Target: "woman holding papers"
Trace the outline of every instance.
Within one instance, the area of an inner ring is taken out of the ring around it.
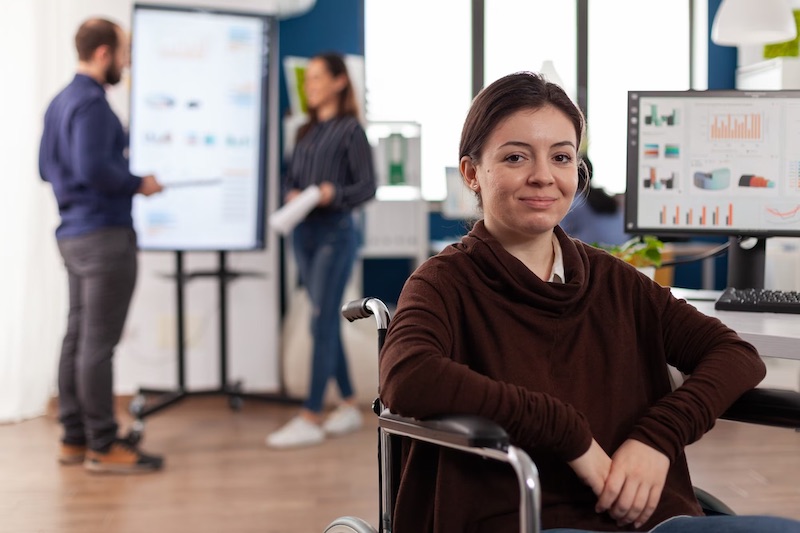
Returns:
[[[266,442],[269,447],[285,448],[322,443],[326,435],[340,435],[358,429],[362,423],[360,411],[356,408],[346,359],[340,336],[340,308],[344,290],[356,257],[360,236],[352,214],[353,209],[375,196],[376,182],[370,146],[359,120],[354,90],[342,57],[337,54],[323,54],[312,58],[306,69],[304,87],[310,120],[299,129],[295,149],[289,162],[284,184],[286,203],[307,199],[309,195],[298,198],[308,188],[317,186],[319,199],[312,211],[292,230],[293,247],[301,280],[308,292],[312,306],[311,330],[313,339],[313,351],[309,394],[300,413],[279,430],[267,436]],[[323,418],[323,401],[326,385],[334,378],[344,401],[327,418]]]

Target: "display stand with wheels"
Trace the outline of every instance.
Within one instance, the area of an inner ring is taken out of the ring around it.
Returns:
[[[227,289],[229,282],[241,277],[250,276],[259,276],[263,274],[231,271],[226,266],[226,251],[218,251],[218,269],[209,271],[184,272],[183,251],[176,251],[176,279],[177,387],[171,390],[144,388],[140,388],[129,405],[129,412],[135,418],[128,436],[131,441],[136,442],[140,441],[143,435],[145,418],[177,403],[190,396],[211,395],[221,395],[227,397],[230,408],[235,411],[241,409],[244,399],[292,404],[300,404],[301,400],[288,397],[284,391],[274,394],[249,393],[242,391],[242,381],[229,382],[228,377],[227,328]],[[185,353],[186,349],[185,332],[185,285],[193,278],[214,277],[218,280],[219,294],[219,386],[214,389],[186,390]],[[155,401],[148,401],[149,396],[155,396]]]

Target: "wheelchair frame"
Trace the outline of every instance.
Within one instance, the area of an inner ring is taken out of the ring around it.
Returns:
[[[538,470],[528,455],[521,449],[509,444],[509,438],[505,431],[494,423],[479,417],[461,415],[442,417],[421,421],[399,416],[386,409],[378,396],[372,408],[379,416],[379,447],[380,533],[391,533],[394,506],[392,490],[393,484],[393,456],[392,435],[423,441],[510,464],[516,473],[520,490],[520,531],[524,533],[540,533],[540,491]],[[376,318],[378,332],[378,354],[382,349],[390,319],[386,305],[378,298],[366,298],[346,303],[342,309],[343,316],[350,322],[371,316]],[[378,533],[371,525],[356,517],[341,517],[333,522],[326,528],[325,533]]]

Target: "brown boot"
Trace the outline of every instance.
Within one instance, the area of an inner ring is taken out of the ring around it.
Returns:
[[[58,459],[59,463],[63,465],[74,465],[83,463],[84,461],[87,449],[86,445],[67,444],[62,442]]]
[[[91,472],[100,473],[113,473],[122,474],[150,472],[160,470],[163,466],[163,458],[159,456],[148,455],[143,453],[134,445],[123,439],[116,439],[106,452],[87,450],[84,467]]]

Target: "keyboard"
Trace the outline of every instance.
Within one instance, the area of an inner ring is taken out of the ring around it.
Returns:
[[[744,289],[726,288],[715,302],[715,310],[755,312],[767,312],[800,314],[800,292],[762,289]]]

